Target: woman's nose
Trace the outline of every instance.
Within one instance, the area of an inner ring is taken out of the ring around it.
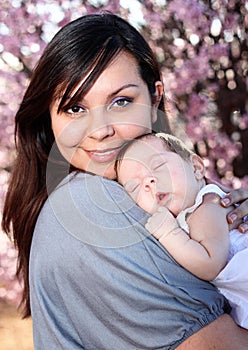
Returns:
[[[143,180],[143,186],[146,192],[147,191],[154,191],[156,186],[156,181],[155,177],[150,176],[146,176]]]
[[[94,111],[91,115],[91,120],[89,133],[89,137],[99,140],[102,140],[106,138],[114,135],[114,127],[109,119],[107,115],[107,113],[101,112],[103,113],[99,113],[99,111]]]

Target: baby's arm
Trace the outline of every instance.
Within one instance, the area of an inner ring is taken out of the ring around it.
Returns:
[[[204,196],[203,203],[190,216],[188,220],[190,235],[180,228],[177,221],[167,208],[162,207],[148,219],[146,227],[160,242],[179,264],[201,279],[208,280],[212,280],[217,276],[220,271],[226,264],[229,246],[229,235],[228,226],[226,220],[226,210],[219,205],[219,197],[215,194],[208,194]]]

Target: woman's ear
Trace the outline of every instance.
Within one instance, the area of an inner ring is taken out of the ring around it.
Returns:
[[[191,161],[194,168],[194,171],[195,177],[198,181],[199,180],[203,179],[205,175],[205,167],[202,159],[198,155],[194,154],[192,155],[191,156]]]
[[[156,81],[155,84],[155,92],[153,96],[152,103],[152,123],[154,124],[157,120],[157,109],[158,107],[163,94],[163,85],[161,81]]]

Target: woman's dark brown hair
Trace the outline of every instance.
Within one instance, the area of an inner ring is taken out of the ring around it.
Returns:
[[[15,118],[16,159],[12,169],[12,173],[4,207],[2,225],[3,229],[9,236],[13,236],[14,242],[18,250],[18,263],[17,276],[24,279],[24,290],[22,304],[24,308],[23,317],[30,316],[29,282],[28,278],[29,268],[29,257],[33,233],[38,215],[48,195],[68,172],[70,165],[64,160],[56,147],[51,125],[49,107],[54,99],[63,96],[58,110],[68,109],[82,98],[87,92],[114,57],[123,51],[130,53],[138,62],[140,75],[147,85],[153,102],[155,90],[155,82],[161,80],[158,64],[148,44],[135,28],[119,17],[109,13],[83,16],[62,28],[48,45],[39,61]],[[153,128],[157,131],[166,130],[168,125],[164,115],[164,102],[162,98],[159,107],[158,119]],[[72,97],[72,92],[79,83],[90,71],[89,76]],[[50,169],[47,175],[48,160]]]

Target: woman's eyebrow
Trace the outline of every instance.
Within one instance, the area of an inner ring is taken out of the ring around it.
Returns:
[[[111,99],[112,98],[117,95],[120,91],[127,89],[131,87],[137,88],[140,87],[136,84],[130,83],[126,84],[125,84],[119,88],[108,95],[107,98]],[[66,104],[68,100],[69,102],[70,100],[74,95],[70,96],[69,95],[67,99],[66,100]],[[58,98],[58,106],[60,102]],[[84,98],[84,96],[82,100],[83,102]]]
[[[122,86],[110,94],[109,96],[112,97],[116,95],[121,91],[128,88],[133,87],[138,88],[138,85],[136,84],[128,83],[130,84],[126,84]]]

